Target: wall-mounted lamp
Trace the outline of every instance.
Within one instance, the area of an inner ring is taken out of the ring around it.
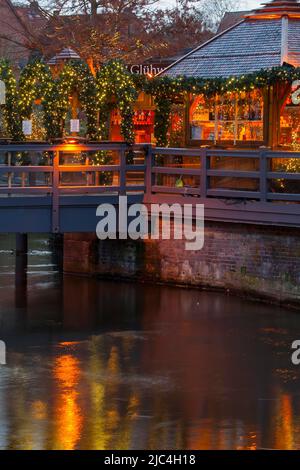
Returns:
[[[63,138],[63,143],[71,144],[74,145],[78,144],[83,143],[87,140],[86,139],[82,137],[72,136],[67,136]]]

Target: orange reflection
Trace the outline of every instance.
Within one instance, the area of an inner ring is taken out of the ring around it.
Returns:
[[[83,420],[80,406],[78,404],[78,393],[76,389],[81,374],[79,361],[69,354],[60,357],[55,360],[54,367],[54,376],[58,383],[58,387],[59,393],[57,399],[57,403],[55,407],[55,415],[57,418],[55,429],[56,436],[55,443],[55,448],[66,450],[74,450],[80,438]]]
[[[284,394],[280,396],[278,413],[276,413],[277,417],[276,436],[276,449],[285,450],[293,450],[293,413],[291,399],[290,395]]]
[[[32,405],[32,414],[34,419],[39,420],[43,420],[47,418],[47,407],[46,403],[40,400],[36,400]]]

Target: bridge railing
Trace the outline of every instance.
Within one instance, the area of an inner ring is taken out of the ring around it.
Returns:
[[[53,194],[57,195],[70,194],[98,194],[106,192],[124,194],[135,191],[144,192],[145,188],[144,176],[146,168],[145,153],[144,148],[137,146],[132,150],[126,144],[115,143],[101,144],[72,144],[54,145],[38,144],[0,145],[0,194],[23,194],[27,195],[40,194]]]
[[[204,199],[214,198],[221,199],[237,199],[254,200],[262,202],[300,202],[300,153],[273,151],[267,149],[249,150],[180,149],[166,148],[156,148],[149,145],[135,145],[132,149],[121,143],[103,143],[99,144],[70,144],[56,145],[38,144],[0,145],[0,194],[53,194],[57,195],[76,194],[93,194],[108,193],[125,194],[129,192],[145,192],[147,196],[164,194],[197,197]]]
[[[195,149],[151,148],[151,155],[148,160],[147,179],[147,196],[164,194],[189,196],[193,197],[227,199],[237,199],[254,200],[262,202],[300,202],[300,153],[272,151],[266,149],[252,150],[214,150],[205,148]]]
[[[0,208],[30,206],[47,207],[46,213],[51,213],[52,232],[59,232],[63,219],[64,207],[82,207],[82,214],[86,214],[86,207],[93,207],[90,213],[95,214],[95,209],[100,202],[98,195],[102,194],[116,205],[118,195],[132,195],[132,200],[142,200],[146,203],[178,202],[182,204],[187,200],[194,205],[199,201],[205,204],[206,218],[214,220],[282,225],[300,227],[300,153],[273,151],[267,149],[247,150],[184,149],[158,148],[148,145],[137,145],[130,147],[122,143],[76,144],[51,145],[47,144],[0,145]],[[31,197],[25,200],[26,195]]]

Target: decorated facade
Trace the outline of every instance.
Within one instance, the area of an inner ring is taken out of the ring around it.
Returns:
[[[186,84],[185,145],[190,146],[208,145],[215,146],[259,147],[264,146],[275,148],[298,149],[300,142],[299,72],[300,58],[300,5],[297,0],[284,1],[272,0],[258,10],[248,14],[239,22],[177,61],[160,75],[172,81],[180,80]],[[193,80],[195,86],[193,91],[192,86]]]
[[[54,140],[71,134],[80,136],[88,140],[124,140],[129,143],[154,143],[160,146],[180,147],[185,146],[198,148],[204,146],[231,148],[235,147],[252,148],[267,147],[300,150],[300,5],[297,0],[284,1],[273,0],[258,10],[248,14],[240,21],[178,60],[157,76],[132,74],[126,65],[114,59],[95,70],[81,60],[75,52],[67,48],[47,63],[35,61],[24,67],[19,76],[15,77],[9,64],[3,60],[0,64],[0,78],[6,86],[6,102],[0,106],[0,138],[15,140]]]

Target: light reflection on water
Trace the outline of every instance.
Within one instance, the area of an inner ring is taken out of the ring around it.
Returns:
[[[30,266],[26,301],[15,296],[13,269],[13,239],[0,237],[0,339],[7,341],[7,366],[0,368],[0,449],[153,449],[294,449],[300,447],[300,369],[293,367],[290,361],[292,341],[300,338],[300,314],[217,294],[183,289],[108,282],[66,276],[62,279],[46,242],[39,238],[31,241]],[[17,296],[24,296],[22,289]]]

